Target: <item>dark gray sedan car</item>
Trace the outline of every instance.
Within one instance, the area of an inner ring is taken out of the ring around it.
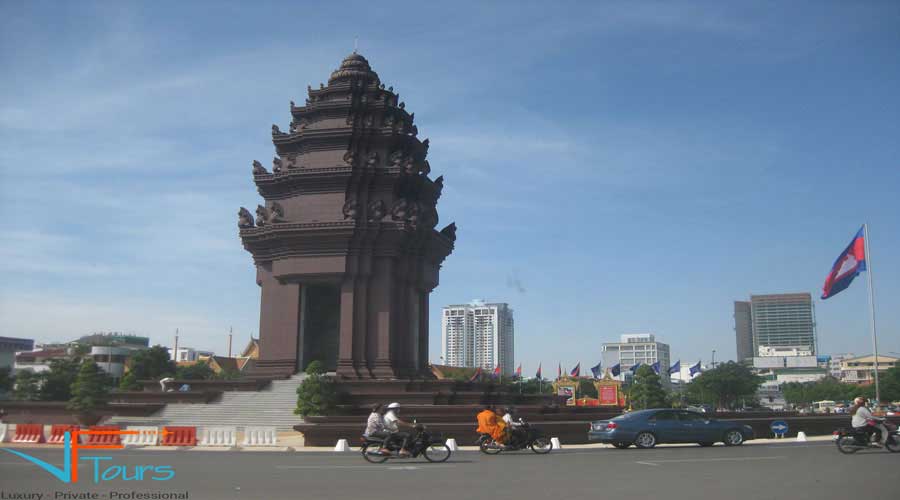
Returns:
[[[667,409],[651,409],[632,412],[611,419],[592,422],[589,434],[589,440],[612,444],[618,448],[626,448],[633,444],[640,448],[651,448],[660,443],[697,443],[703,446],[710,446],[719,441],[728,446],[735,446],[754,438],[753,429],[749,426],[725,420],[719,420],[706,414],[683,410]]]

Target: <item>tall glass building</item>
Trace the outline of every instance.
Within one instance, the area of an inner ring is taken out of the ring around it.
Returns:
[[[753,356],[765,356],[772,352],[790,350],[803,354],[816,355],[815,319],[811,293],[792,293],[785,294],[751,295],[750,308]],[[736,302],[736,329],[742,330],[744,325],[740,325]],[[740,354],[740,336],[738,349]]]
[[[489,371],[500,365],[502,375],[511,376],[514,371],[514,330],[513,309],[505,303],[485,303],[478,300],[468,304],[447,306],[442,309],[442,356],[444,365],[460,367],[480,367],[484,370]]]

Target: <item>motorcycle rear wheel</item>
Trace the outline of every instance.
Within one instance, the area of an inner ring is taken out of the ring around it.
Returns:
[[[856,443],[856,439],[851,436],[841,436],[836,440],[836,445],[838,449],[841,453],[848,454],[852,454],[859,451],[860,447]]]
[[[532,451],[537,454],[549,454],[552,450],[552,442],[548,439],[544,437],[539,437],[533,441],[530,445]]]
[[[378,464],[383,463],[388,460],[389,456],[379,454],[375,454],[375,452],[369,452],[369,444],[364,444],[361,448],[361,452],[364,459],[371,463]]]
[[[886,448],[891,452],[895,453],[900,452],[900,436],[894,435],[889,436],[886,444]]]
[[[448,460],[452,453],[451,449],[445,444],[432,444],[425,448],[423,452],[424,456],[429,462],[438,463],[444,462]]]

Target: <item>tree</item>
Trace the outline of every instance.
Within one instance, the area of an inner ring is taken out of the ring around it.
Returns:
[[[524,380],[520,382],[522,384],[521,389],[522,394],[553,394],[553,387],[552,382],[545,379],[541,380],[533,377],[532,379]]]
[[[305,370],[306,377],[297,389],[298,398],[297,407],[293,413],[305,416],[328,415],[334,411],[337,401],[336,389],[333,380],[325,375],[325,369],[320,361],[312,361]]]
[[[40,395],[40,377],[30,370],[23,370],[18,372],[15,378],[15,386],[13,394],[13,398],[17,400],[28,401],[38,400]]]
[[[660,378],[650,366],[642,365],[637,370],[635,374],[634,379],[629,390],[629,401],[633,409],[645,409],[652,408],[669,407],[668,395],[661,385]]]
[[[879,384],[881,403],[885,403],[900,400],[900,366],[895,366],[883,372],[879,371]],[[863,395],[873,401],[875,397],[875,390],[874,383],[862,387],[856,386],[855,396]]]
[[[852,384],[846,384],[833,377],[826,377],[818,381],[802,383],[794,382],[782,384],[780,388],[784,396],[786,402],[793,405],[807,405],[813,402],[822,400],[845,401],[853,399],[860,388]]]
[[[719,408],[734,409],[742,399],[754,399],[758,388],[764,379],[751,372],[749,368],[739,363],[728,361],[711,370],[703,372],[692,380],[687,386],[687,393],[694,402],[698,402],[714,404]]]
[[[0,369],[0,393],[4,393],[8,392],[12,389],[15,379],[12,373],[11,367],[4,367]]]
[[[167,348],[157,345],[148,349],[139,351],[132,356],[128,362],[129,371],[132,372],[137,380],[158,380],[164,377],[173,376],[176,372],[176,364],[170,359]]]
[[[62,358],[50,360],[49,370],[41,374],[43,381],[40,392],[40,399],[47,401],[68,401],[71,397],[71,386],[77,375],[81,364],[81,358]]]
[[[175,378],[179,380],[207,380],[215,377],[215,373],[206,361],[201,361],[190,365],[180,366],[176,367]]]
[[[88,358],[82,363],[75,381],[72,385],[72,396],[66,408],[80,414],[85,415],[89,415],[93,413],[97,406],[106,403],[109,386],[106,375],[97,365],[92,358]]]
[[[129,371],[122,377],[119,383],[119,390],[124,391],[138,391],[142,390],[142,385],[138,381],[133,371]]]

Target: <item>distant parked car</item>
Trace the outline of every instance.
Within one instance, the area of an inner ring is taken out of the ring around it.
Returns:
[[[651,448],[660,443],[697,443],[703,446],[710,446],[719,441],[728,446],[735,446],[754,438],[754,433],[750,426],[724,420],[718,420],[706,414],[692,411],[668,409],[651,409],[628,413],[611,419],[592,422],[588,437],[590,441],[594,441],[611,444],[620,449],[627,448],[633,444],[640,448]]]

